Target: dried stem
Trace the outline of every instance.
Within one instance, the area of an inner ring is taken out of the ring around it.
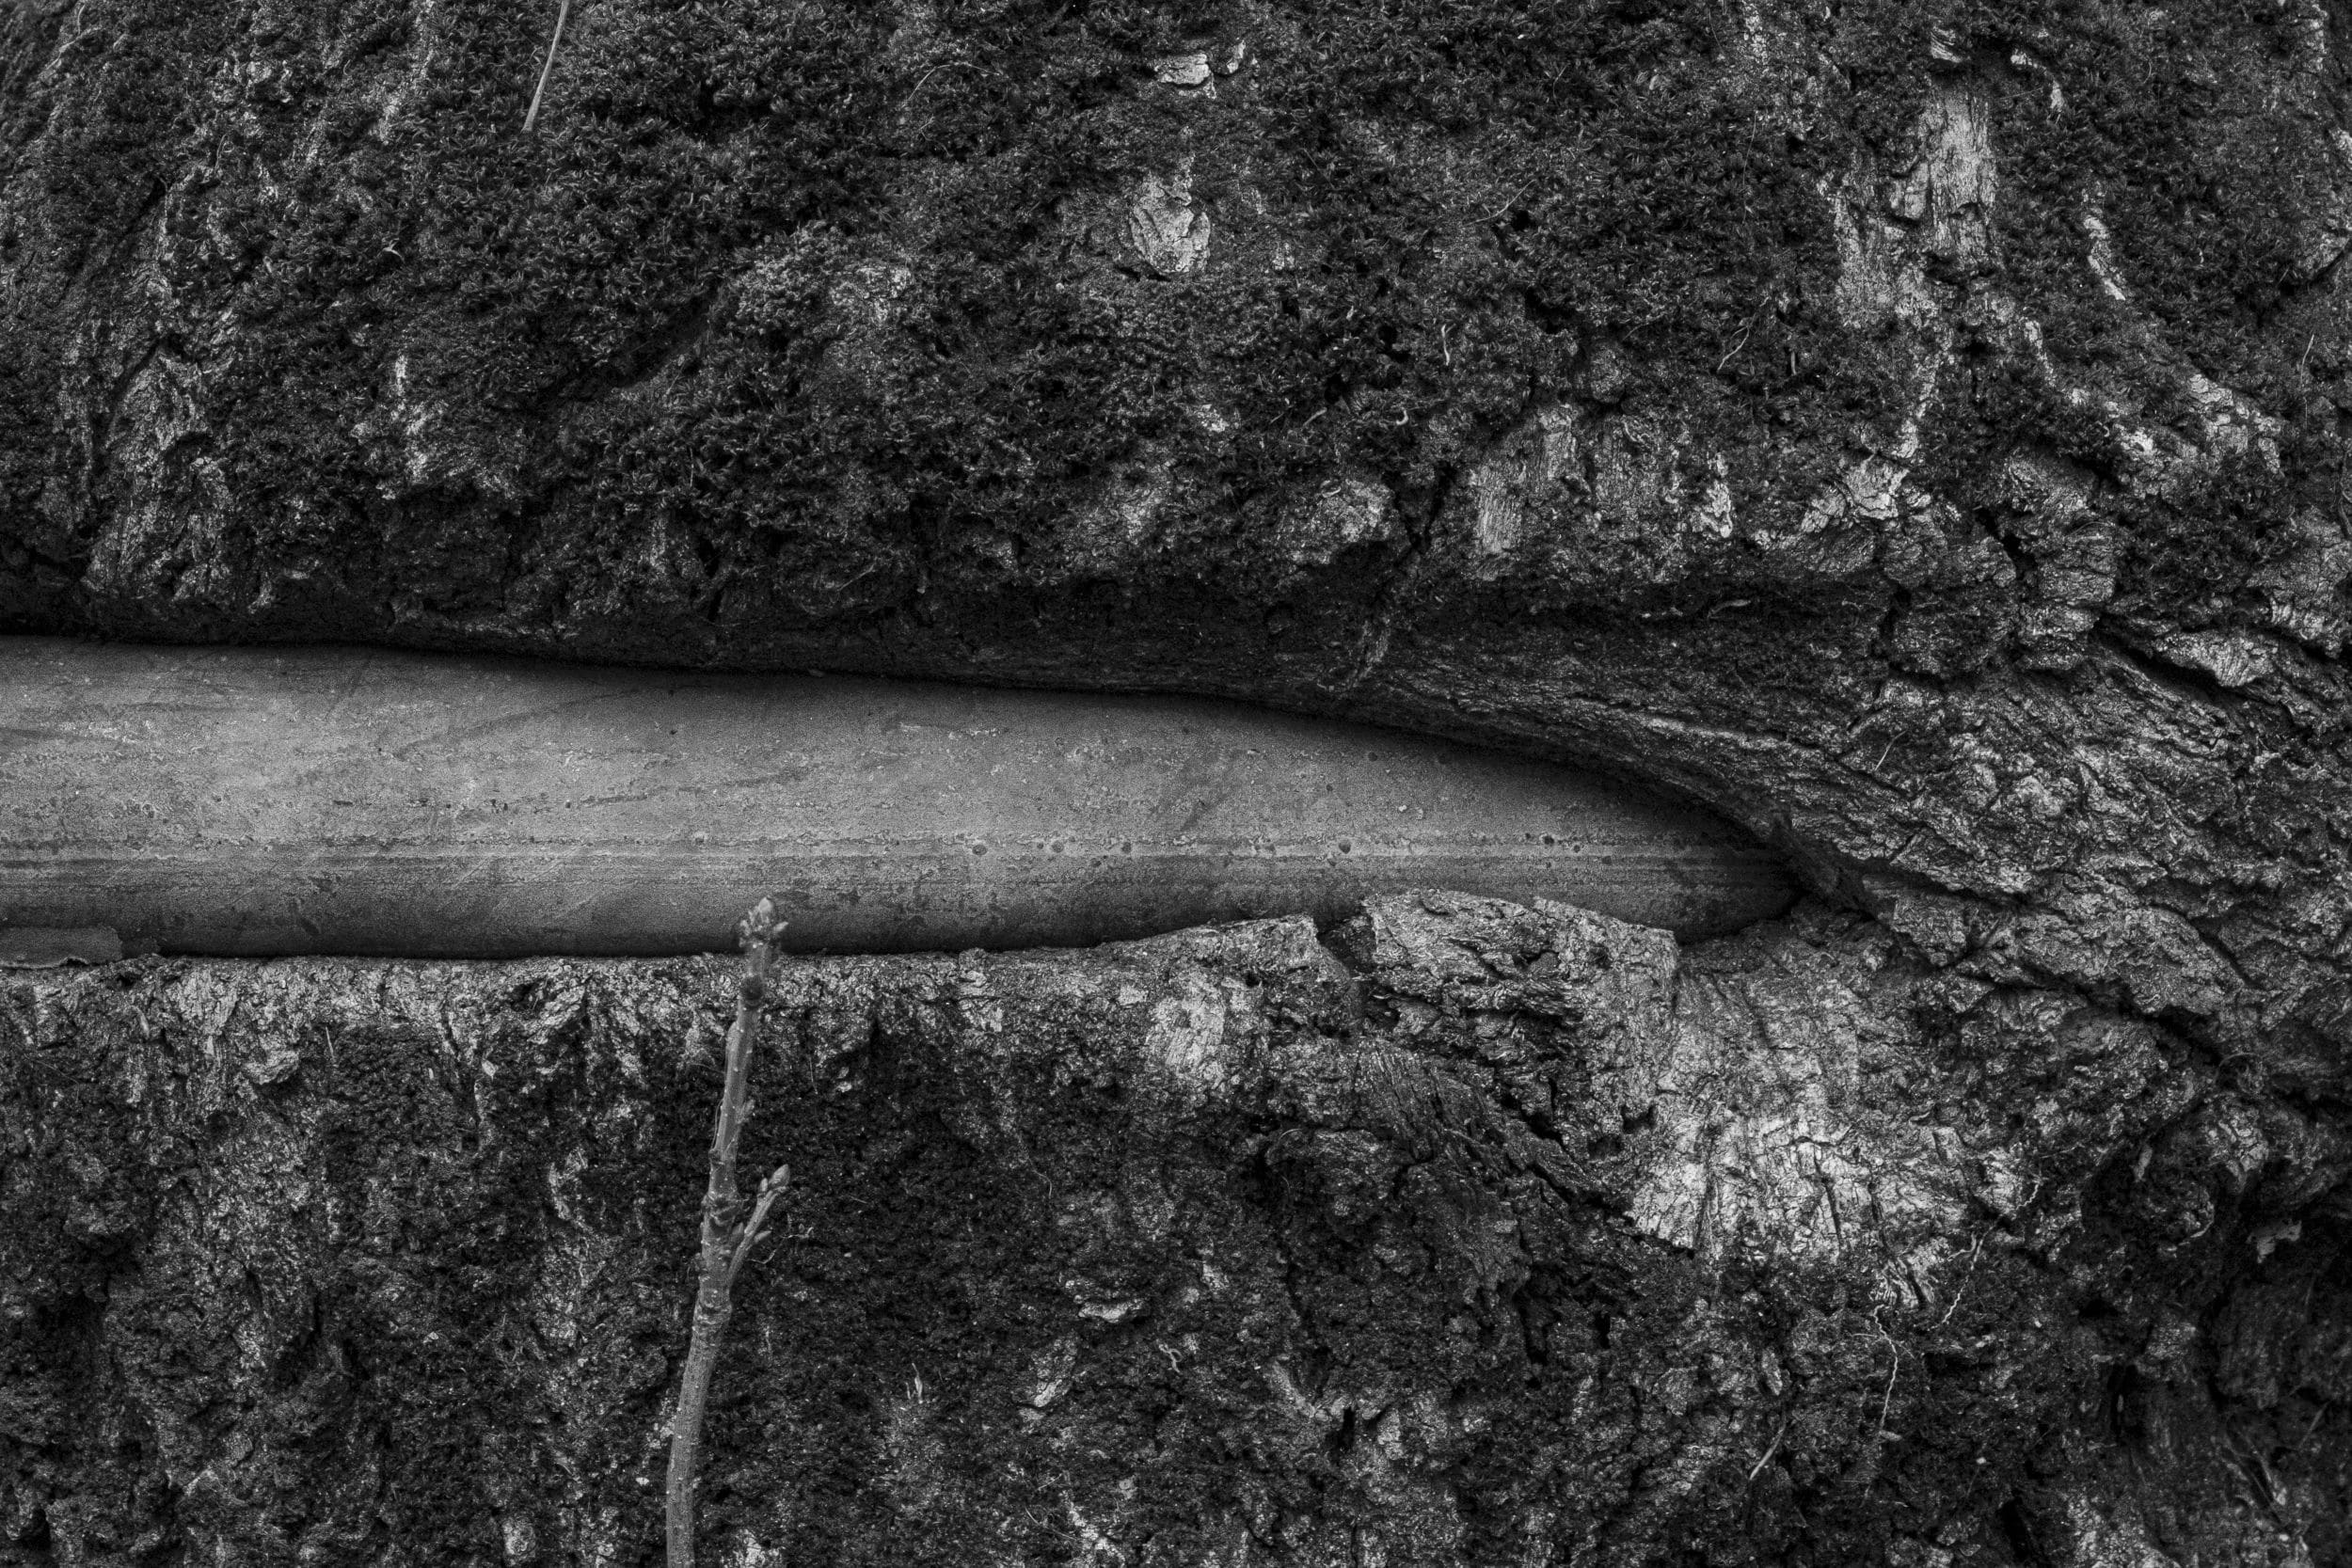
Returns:
[[[1788,1429],[1788,1421],[1785,1418],[1762,1455],[1749,1472],[1747,1481],[1752,1484],[1774,1454]]]
[[[789,1181],[788,1166],[780,1165],[759,1183],[747,1218],[734,1171],[741,1130],[752,1107],[747,1094],[748,1068],[755,1047],[758,1012],[766,996],[775,941],[784,929],[770,899],[762,898],[740,927],[746,961],[735,1020],[727,1037],[724,1084],[712,1136],[701,1227],[698,1285],[690,1342],[677,1403],[670,1424],[671,1449],[666,1498],[667,1568],[693,1568],[700,1437],[709,1383],[731,1308],[731,1288],[765,1227],[771,1208]]]
[[[568,0],[559,0],[559,11],[545,60],[522,130],[529,132],[533,129],[546,87],[550,74],[568,12]]]

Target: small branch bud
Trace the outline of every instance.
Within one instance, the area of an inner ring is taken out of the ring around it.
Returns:
[[[787,924],[778,921],[771,897],[763,897],[739,926],[739,942],[747,950],[771,944]]]

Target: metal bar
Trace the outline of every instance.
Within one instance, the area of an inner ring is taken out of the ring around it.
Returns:
[[[1565,901],[1692,937],[1779,913],[1794,892],[1773,857],[1730,826],[1572,769],[1420,736],[1210,701],[1019,691],[857,678],[682,673],[331,648],[167,648],[0,639],[0,927],[113,927],[131,952],[490,956],[712,952],[732,946],[732,914],[760,894],[778,895],[797,950],[910,950],[1082,944],[1222,920],[1300,912],[1335,920],[1369,895],[1422,887]]]

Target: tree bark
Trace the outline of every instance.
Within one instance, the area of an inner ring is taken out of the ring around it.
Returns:
[[[1404,1562],[1887,1561],[1913,1567],[2343,1558],[2352,1475],[2341,1332],[2352,1154],[2352,818],[2347,108],[2328,7],[1582,5],[596,6],[567,34],[547,112],[522,135],[547,19],[477,2],[247,8],[91,0],[0,16],[0,631],[171,641],[326,643],[768,673],[815,669],[1082,693],[1214,695],[1563,761],[1715,813],[1783,862],[1807,895],[1783,919],[1687,944],[1571,910],[1430,896],[1058,956],[830,958],[791,980],[814,1084],[744,1136],[799,1171],[821,1244],[735,1302],[752,1430],[709,1434],[734,1481],[707,1533],[738,1560]],[[172,962],[7,973],[0,1552],[621,1560],[658,1537],[642,1442],[659,1425],[706,1103],[664,1052],[703,1018],[707,969],[534,959],[503,965]]]

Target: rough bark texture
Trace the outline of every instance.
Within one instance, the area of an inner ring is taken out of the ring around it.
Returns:
[[[2343,1377],[2352,1291],[2331,1264],[2341,1225],[2296,1219],[2336,1152],[2312,1123],[2228,1089],[2216,1067],[2145,1022],[1935,974],[1881,927],[1822,912],[1701,947],[1570,910],[1434,895],[1380,904],[1323,946],[1306,920],[1242,926],[1087,953],[794,961],[780,971],[743,1157],[795,1166],[787,1243],[744,1278],[707,1421],[703,1536],[726,1562],[2142,1562],[2151,1541],[2207,1561],[2341,1560]],[[652,1561],[664,1418],[687,1336],[698,1173],[733,970],[722,961],[472,965],[142,960],[8,988],[8,1446],[9,1529],[19,1558],[312,1562]]]
[[[2323,4],[1187,4],[585,3],[572,15],[534,134],[518,130],[553,17],[489,0],[19,3],[0,16],[0,627],[166,638],[343,639],[744,668],[823,666],[1000,683],[1219,692],[1570,757],[1689,794],[1776,844],[1818,895],[1793,923],[1687,951],[1568,912],[1389,906],[1328,952],[1293,924],[1077,956],[818,964],[784,1003],[819,1093],[767,1096],[752,1134],[810,1173],[801,1261],[747,1291],[720,1397],[711,1507],[741,1561],[2042,1561],[2342,1560],[2352,1509],[2346,1103],[2352,961],[2344,438],[2352,155],[2341,8]],[[679,1345],[707,1081],[675,1057],[719,985],[694,965],[146,965],[11,987],[0,1552],[92,1561],[180,1550],[243,1560],[640,1560],[659,1522],[645,1457]]]

